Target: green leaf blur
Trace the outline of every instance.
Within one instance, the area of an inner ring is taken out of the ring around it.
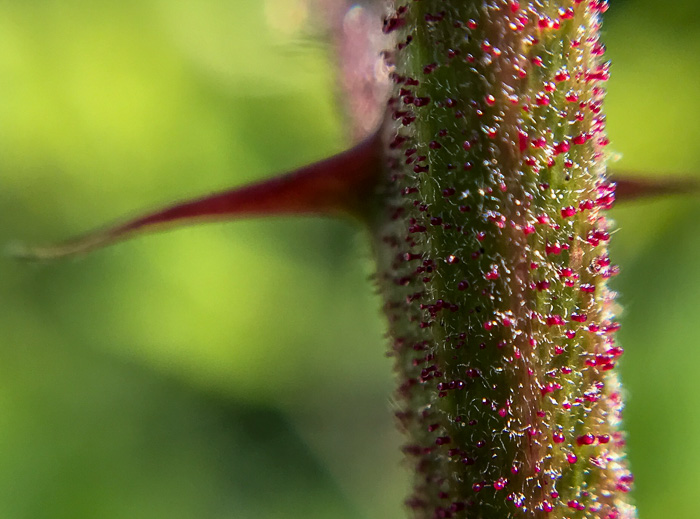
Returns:
[[[371,253],[361,232],[339,221],[270,219],[203,226],[138,239],[79,259],[41,266],[1,261],[0,278],[0,516],[14,519],[211,518],[396,518],[407,488],[391,414],[391,361],[386,358],[379,301],[367,279],[372,272]],[[92,1],[12,0],[0,4],[0,241],[52,241],[175,200],[266,177],[339,151],[346,143],[340,111],[336,109],[332,57],[297,0],[158,0]],[[700,304],[698,201],[679,198],[624,206],[612,213],[619,227],[613,241],[613,260],[623,267],[616,285],[624,305],[622,375],[628,395],[626,421],[640,513],[647,519],[694,516],[694,490],[700,483],[700,420],[694,411],[700,340],[694,324]],[[700,50],[699,5],[694,1],[616,0],[606,17],[605,30],[612,70],[607,106],[611,147],[623,156],[611,166],[653,174],[700,172],[700,71],[695,63]]]

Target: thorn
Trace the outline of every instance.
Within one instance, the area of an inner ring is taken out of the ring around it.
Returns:
[[[674,177],[646,178],[640,177],[634,172],[624,172],[612,172],[611,177],[612,181],[616,183],[616,199],[620,201],[629,201],[644,198],[655,198],[667,195],[700,194],[700,180],[695,177]]]
[[[373,135],[347,151],[283,175],[241,187],[191,200],[183,201],[123,223],[90,233],[55,245],[32,247],[14,243],[7,248],[8,255],[25,260],[51,260],[86,253],[145,232],[159,230],[171,226],[258,216],[295,215],[349,216],[365,222],[371,211],[371,198],[381,173],[382,141],[380,128]]]

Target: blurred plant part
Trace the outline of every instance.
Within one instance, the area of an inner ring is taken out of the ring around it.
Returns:
[[[266,19],[271,29],[276,32],[286,35],[293,35],[299,33],[306,23],[309,16],[309,3],[305,0],[264,0],[265,12]]]
[[[384,58],[383,52],[391,39],[383,32],[380,21],[385,11],[385,7],[382,2],[368,1],[358,3],[345,0],[316,0],[315,4],[324,14],[324,18],[327,29],[327,38],[331,44],[337,68],[337,93],[339,104],[343,108],[348,122],[348,131],[351,141],[358,141],[375,131],[385,113],[391,84],[389,77],[390,67]]]

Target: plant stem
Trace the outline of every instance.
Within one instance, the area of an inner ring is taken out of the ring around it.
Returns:
[[[625,497],[632,479],[623,460],[624,439],[618,428],[622,404],[614,365],[622,350],[614,344],[613,295],[605,281],[617,271],[606,255],[609,235],[603,213],[614,201],[614,188],[605,183],[604,147],[607,143],[602,103],[608,71],[598,38],[599,18],[607,6],[604,1],[423,0],[397,4],[384,29],[396,35],[394,83],[386,135],[387,175],[374,226],[380,285],[384,294],[399,382],[397,418],[408,439],[404,449],[415,473],[414,491],[407,503],[416,518],[585,517],[633,517],[635,512]]]

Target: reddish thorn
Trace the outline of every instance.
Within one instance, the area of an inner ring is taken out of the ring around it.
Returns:
[[[45,260],[80,254],[129,238],[140,232],[151,231],[175,224],[183,225],[205,221],[214,221],[257,216],[291,215],[351,216],[364,221],[370,216],[371,207],[368,201],[380,176],[383,144],[380,130],[349,150],[283,175],[241,187],[192,200],[184,201],[113,227],[91,233],[53,246],[32,248],[18,247],[11,251],[13,255],[24,259]]]
[[[615,195],[617,200],[624,201],[637,200],[635,199],[657,197],[674,194],[687,194],[700,192],[700,180],[692,177],[672,177],[648,178],[636,177],[634,172],[613,172],[612,179],[616,185]]]

